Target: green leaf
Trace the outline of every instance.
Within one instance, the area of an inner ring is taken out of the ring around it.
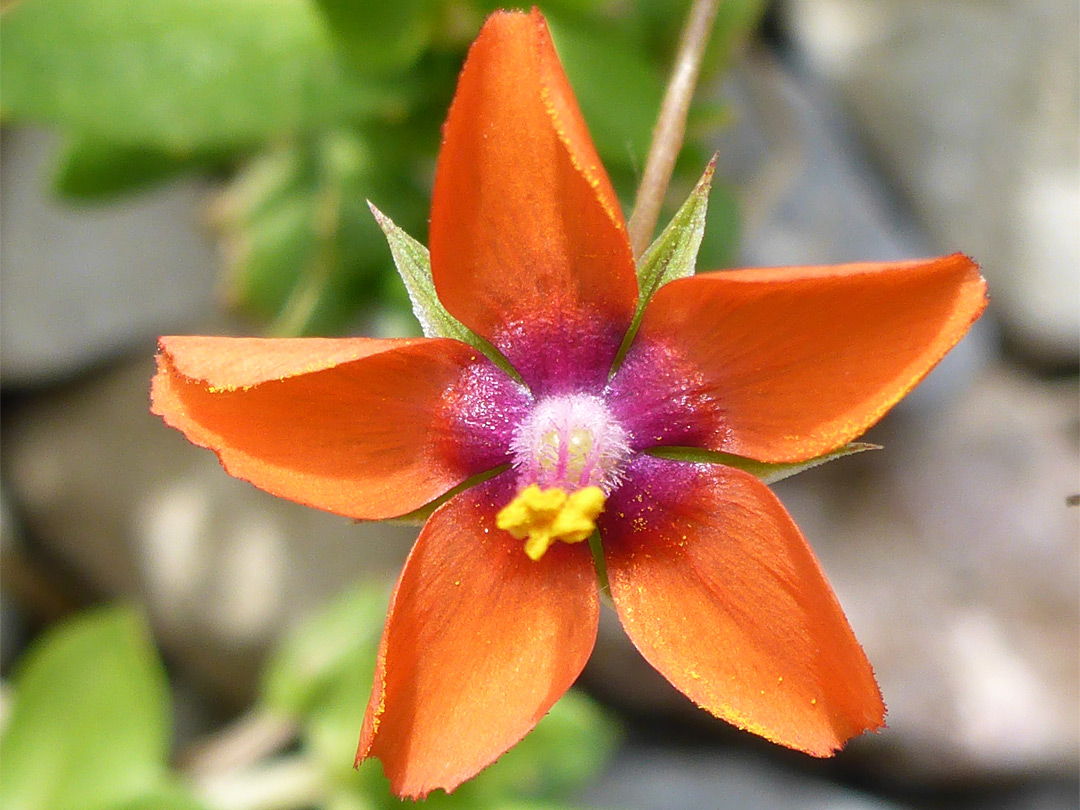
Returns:
[[[226,296],[231,305],[272,322],[269,330],[280,336],[333,332],[355,320],[359,312],[372,301],[384,257],[383,236],[365,209],[365,194],[387,182],[371,147],[363,133],[337,129],[315,138],[281,144],[249,162],[213,207],[213,220],[223,236],[226,265]]]
[[[500,783],[508,795],[525,795],[548,798],[564,797],[594,776],[606,765],[621,736],[619,727],[612,717],[582,691],[572,689],[563,696],[525,739],[501,757],[484,775],[485,782]]]
[[[419,804],[430,810],[465,808],[498,810],[560,807],[550,802],[567,799],[607,764],[621,736],[621,730],[615,721],[584,693],[571,689],[522,741],[474,778],[458,787],[451,796],[438,790]],[[364,762],[357,771],[340,765],[351,764],[350,758],[341,756],[342,750],[349,752],[356,743],[366,701],[359,701],[354,692],[340,691],[338,705],[325,705],[316,722],[321,757],[336,756],[339,763],[337,778],[339,787],[366,798],[375,806],[400,807],[400,802],[389,794],[389,785],[377,762]]]
[[[379,764],[372,762],[364,763],[358,771],[353,765],[363,721],[374,678],[378,644],[378,638],[358,655],[351,666],[338,672],[333,680],[326,683],[325,688],[306,716],[303,731],[307,751],[321,764],[332,781],[369,793],[388,793]]]
[[[447,337],[459,340],[472,346],[484,354],[513,378],[520,379],[516,371],[502,355],[489,343],[466,327],[446,310],[437,295],[432,276],[429,251],[425,246],[406,233],[369,201],[370,210],[386,236],[394,261],[411,300],[413,311],[421,326],[424,335],[428,337]]]
[[[53,182],[56,191],[73,200],[97,200],[143,189],[172,178],[196,166],[220,162],[225,156],[178,156],[158,149],[113,144],[93,138],[71,138],[59,155]]]
[[[259,701],[267,708],[302,720],[305,750],[323,766],[341,806],[393,806],[400,804],[389,795],[389,786],[378,763],[371,761],[354,770],[353,757],[374,675],[375,664],[388,598],[387,588],[366,583],[341,596],[317,614],[306,620],[272,653],[262,679]],[[619,738],[619,729],[612,719],[585,695],[571,690],[524,740],[451,797],[436,793],[425,804],[431,807],[503,807],[506,799],[522,797],[558,797],[566,794],[602,768]]]
[[[706,60],[711,62],[721,70],[731,63],[740,49],[759,26],[767,8],[767,0],[725,0],[718,8],[714,29],[706,55]]]
[[[852,442],[838,449],[806,461],[793,463],[766,463],[731,454],[688,447],[672,447],[658,448],[648,451],[651,456],[679,461],[722,464],[740,469],[753,474],[767,484],[771,484],[807,470],[844,457],[865,451],[881,449],[879,445],[860,442]]]
[[[0,73],[4,77],[0,107],[6,120],[52,124],[64,130],[111,143],[165,150],[180,157],[193,152],[248,144],[291,133],[324,129],[359,116],[398,116],[409,100],[393,82],[362,77],[346,68],[322,17],[308,0],[30,0],[10,5],[3,15]]]
[[[414,64],[430,43],[438,21],[441,3],[436,0],[397,0],[376,2],[351,0],[316,0],[335,35],[344,47],[354,65],[362,71],[388,72],[404,70]]]
[[[333,791],[335,785],[346,791],[339,799],[346,804],[348,796],[390,796],[378,764],[370,761],[357,771],[353,766],[353,760],[373,679],[378,648],[389,599],[389,587],[373,583],[364,583],[343,594],[299,625],[271,654],[261,680],[259,702],[270,710],[296,719],[301,725],[305,753],[320,764],[328,780],[328,789]]]
[[[280,643],[269,658],[261,679],[259,702],[270,711],[296,719],[301,725],[306,753],[320,763],[330,781],[354,793],[369,795],[389,794],[377,762],[368,763],[357,772],[353,767],[353,758],[374,676],[376,658],[389,600],[389,587],[374,583],[363,583],[348,591],[305,620]]]
[[[184,786],[177,784],[164,784],[130,801],[117,806],[115,810],[207,810],[207,806],[200,801]]]
[[[220,231],[224,244],[225,296],[229,304],[270,319],[281,310],[298,280],[314,244],[315,174],[308,150],[289,144],[256,157],[242,168],[211,208],[211,221]]]
[[[11,716],[0,739],[0,772],[5,810],[104,810],[156,790],[164,778],[170,735],[169,695],[165,675],[140,612],[127,608],[107,608],[82,615],[50,632],[28,652],[15,678],[15,695]]]

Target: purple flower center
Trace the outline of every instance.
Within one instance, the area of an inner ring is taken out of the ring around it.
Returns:
[[[543,489],[558,488],[568,493],[590,486],[600,487],[606,495],[613,491],[622,479],[622,467],[630,452],[626,431],[615,419],[602,399],[588,394],[564,394],[544,397],[537,402],[514,431],[511,448],[519,475],[518,486],[520,490],[534,483]]]

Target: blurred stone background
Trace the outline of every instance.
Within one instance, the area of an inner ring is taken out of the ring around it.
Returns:
[[[859,740],[833,762],[808,761],[712,721],[674,692],[639,659],[608,612],[585,684],[630,720],[630,741],[609,775],[584,798],[597,805],[636,808],[1077,808],[1080,689],[1080,509],[1065,504],[1080,488],[1080,78],[1080,9],[1071,0],[789,0],[773,7],[761,40],[717,92],[733,103],[733,124],[717,136],[723,176],[737,187],[744,220],[740,264],[767,265],[896,258],[963,250],[980,262],[990,283],[991,309],[952,356],[867,438],[886,447],[787,480],[776,488],[815,548],[878,675],[889,708],[888,731]],[[394,575],[416,532],[403,526],[363,525],[280,501],[223,474],[211,453],[196,449],[146,411],[156,334],[237,330],[214,308],[215,247],[204,221],[212,183],[187,181],[104,206],[62,206],[46,194],[50,136],[28,129],[7,129],[0,145],[0,328],[2,332],[3,666],[41,624],[85,604],[124,595],[147,604],[180,688],[180,731],[199,735],[247,701],[261,654],[282,629],[358,577]]]

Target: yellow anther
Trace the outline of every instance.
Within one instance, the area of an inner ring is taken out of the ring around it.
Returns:
[[[533,483],[520,492],[496,517],[496,527],[507,531],[518,540],[525,540],[525,552],[533,560],[539,560],[551,545],[558,540],[569,543],[585,541],[595,529],[595,521],[603,509],[605,498],[601,487],[589,486],[568,494],[560,488],[542,489]]]

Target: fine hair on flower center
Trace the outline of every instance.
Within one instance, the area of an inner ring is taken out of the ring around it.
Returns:
[[[618,485],[622,476],[621,467],[629,452],[626,432],[613,417],[601,398],[587,394],[570,394],[541,398],[515,431],[511,447],[519,479],[519,489],[535,483],[542,489],[557,488],[570,492],[591,486],[599,487],[606,496]]]

